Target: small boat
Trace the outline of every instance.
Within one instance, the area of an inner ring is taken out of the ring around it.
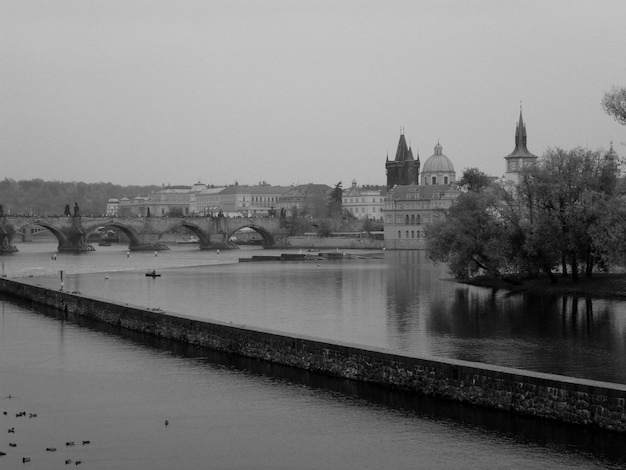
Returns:
[[[179,244],[196,244],[200,241],[199,240],[197,237],[193,236],[188,236],[190,237],[183,237],[182,240],[177,240],[176,243]]]
[[[157,274],[154,270],[151,272],[145,273],[146,278],[147,277],[151,277],[155,278],[156,277],[160,277],[161,275],[162,274]]]

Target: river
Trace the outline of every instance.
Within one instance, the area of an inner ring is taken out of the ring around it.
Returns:
[[[22,457],[30,458],[29,468],[61,468],[67,459],[95,469],[254,468],[619,468],[626,464],[618,436],[450,404],[354,383],[154,340],[97,329],[89,323],[77,324],[56,319],[56,312],[3,299],[0,323],[0,393],[1,423],[16,433],[2,433],[0,467],[23,468]],[[204,317],[421,354],[438,355],[624,383],[624,305],[619,302],[531,298],[456,284],[446,279],[445,267],[431,265],[422,252],[388,252],[374,258],[311,262],[237,263],[237,258],[259,254],[251,250],[201,252],[183,245],[161,253],[128,253],[120,246],[102,247],[95,253],[53,256],[54,244],[19,244],[20,253],[0,258],[6,275],[60,288],[59,271],[64,271],[64,289]],[[143,276],[144,270],[157,269],[163,276],[154,280]]]

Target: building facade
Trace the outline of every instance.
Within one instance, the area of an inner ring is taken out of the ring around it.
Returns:
[[[267,216],[273,213],[277,208],[280,197],[289,190],[290,187],[265,185],[251,186],[235,184],[224,189],[219,193],[220,199],[220,208],[224,214],[236,214],[245,217],[258,217]]]
[[[277,206],[278,213],[283,213],[287,216],[300,215],[304,214],[317,217],[326,213],[329,197],[332,190],[330,186],[323,184],[315,184],[311,183],[309,184],[292,186],[279,198]]]
[[[342,203],[342,208],[358,219],[383,220],[383,211],[386,189],[359,187],[354,179],[351,187],[343,192]]]
[[[444,215],[444,211],[450,207],[460,194],[457,184],[439,185],[441,184],[432,185],[398,185],[388,192],[384,204],[384,232],[385,248],[394,250],[426,249],[424,231],[426,226]]]
[[[107,200],[106,213],[107,217],[117,217],[118,215],[119,203],[120,203],[119,199],[115,198],[111,198]]]

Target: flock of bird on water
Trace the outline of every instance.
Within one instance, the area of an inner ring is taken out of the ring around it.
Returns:
[[[26,418],[30,419],[37,418],[37,414],[24,411],[15,412],[15,418]],[[84,440],[80,441],[67,441],[64,446],[68,447],[75,446],[79,442],[83,445],[88,445],[92,442],[88,440]],[[65,459],[65,465],[71,465],[69,464],[82,465],[82,460]],[[15,435],[16,433],[16,427],[12,426],[11,428],[8,428],[8,434]],[[17,448],[18,446],[17,442],[9,442],[8,444],[10,448]],[[27,463],[31,461],[30,457],[22,456],[22,463]],[[56,452],[58,448],[54,447],[47,447],[46,452]],[[9,417],[9,412],[3,409],[2,414],[3,417]],[[0,450],[0,457],[8,456],[7,452]],[[17,397],[10,395],[3,397],[3,399],[13,399]],[[167,419],[164,423],[166,427],[170,424]]]

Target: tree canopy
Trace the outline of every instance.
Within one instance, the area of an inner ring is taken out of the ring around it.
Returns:
[[[96,183],[45,181],[41,179],[24,180],[16,181],[12,179],[6,178],[0,181],[0,200],[5,214],[62,215],[67,204],[73,205],[77,202],[83,215],[92,214],[101,214],[105,212],[108,199],[112,198],[131,197],[148,194],[162,188],[158,186],[122,186],[109,183]]]
[[[620,240],[626,232],[626,214],[621,194],[617,190],[615,164],[600,152],[579,148],[568,151],[556,148],[549,150],[537,163],[522,172],[518,183],[509,187],[492,183],[478,192],[471,191],[461,194],[442,219],[427,228],[426,236],[431,258],[435,261],[448,263],[452,272],[458,277],[472,276],[480,272],[495,276],[511,273],[536,274],[543,270],[556,283],[554,272],[559,266],[563,275],[570,273],[575,281],[582,269],[590,277],[594,268],[603,268],[611,264],[623,263],[626,259],[626,250]]]
[[[613,87],[610,91],[605,93],[602,101],[602,105],[606,113],[614,118],[622,125],[626,125],[626,88]]]
[[[469,191],[476,192],[481,190],[490,186],[492,181],[492,178],[477,168],[473,167],[474,168],[467,168],[465,169],[461,178],[458,183],[458,186],[465,189]]]
[[[330,217],[341,217],[342,214],[343,196],[342,182],[340,181],[334,187],[330,194],[328,205],[328,213]]]

